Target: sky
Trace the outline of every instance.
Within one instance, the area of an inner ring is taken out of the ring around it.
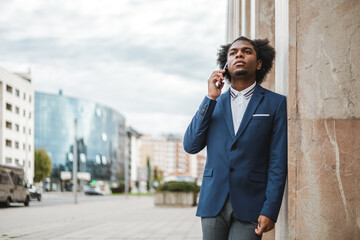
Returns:
[[[169,134],[183,134],[207,92],[207,81],[212,72],[217,69],[216,62],[217,49],[226,42],[226,26],[227,0],[101,0],[78,0],[74,1],[66,0],[0,0],[0,66],[12,72],[26,72],[31,71],[32,81],[35,91],[57,94],[61,88],[64,95],[93,101],[115,109],[126,118],[126,125],[132,127],[141,133],[154,135]]]

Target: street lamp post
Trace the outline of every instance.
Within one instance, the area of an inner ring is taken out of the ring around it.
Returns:
[[[78,203],[77,190],[77,161],[78,163],[77,154],[77,121],[75,118],[74,123],[74,138],[73,159],[73,187],[74,199],[74,203],[76,204]]]
[[[124,171],[125,175],[125,194],[126,198],[128,198],[129,188],[128,183],[129,185],[129,175],[128,177],[129,173],[128,174],[129,166],[129,162],[127,156],[125,158],[125,165],[124,163],[125,167]]]

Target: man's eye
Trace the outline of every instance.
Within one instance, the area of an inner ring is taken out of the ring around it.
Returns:
[[[247,54],[251,54],[252,52],[248,50],[246,50],[245,53]]]
[[[232,52],[228,55],[234,55],[236,53]]]

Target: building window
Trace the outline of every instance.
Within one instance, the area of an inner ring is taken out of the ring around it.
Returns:
[[[15,159],[15,163],[16,165],[20,165],[19,160],[20,159]]]
[[[23,132],[25,135],[26,131],[26,128],[24,126],[23,128]]]
[[[23,96],[23,100],[26,100],[26,94],[24,92]]]
[[[12,141],[7,139],[6,140],[6,146],[8,147],[12,147]]]
[[[31,104],[32,100],[32,96],[29,96],[29,101]]]
[[[29,168],[31,168],[31,162],[29,160],[28,164],[29,162]]]
[[[21,96],[20,95],[20,93],[19,89],[16,89],[15,92],[17,97]]]
[[[23,111],[23,117],[27,116],[26,115],[26,111],[24,109]]]
[[[6,108],[7,110],[12,111],[12,105],[8,103],[6,103]]]
[[[31,115],[32,116],[30,111],[29,114],[29,119],[31,119]]]
[[[19,107],[16,106],[15,109],[15,113],[18,114],[19,114],[20,110]]]
[[[12,87],[10,85],[6,85],[6,88],[7,92],[11,93],[12,95]]]
[[[6,128],[11,129],[12,129],[12,123],[7,121],[6,122]]]
[[[31,151],[31,145],[29,145],[29,151]]]
[[[23,150],[25,150],[25,147],[26,149],[25,143],[23,143]]]
[[[15,144],[15,148],[18,149],[19,149],[19,142],[16,141]]]
[[[12,159],[8,157],[6,157],[6,162],[7,164],[11,164],[12,163]]]
[[[19,124],[15,124],[15,129],[18,133],[19,131]]]
[[[31,129],[29,129],[29,135],[31,135]]]
[[[22,165],[25,166],[25,160],[23,160]]]

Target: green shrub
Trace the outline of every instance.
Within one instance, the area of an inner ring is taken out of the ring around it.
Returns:
[[[112,193],[124,193],[125,191],[125,182],[123,181],[121,181],[119,182],[117,187],[111,187],[110,189]],[[131,187],[129,187],[129,192],[131,192]]]
[[[200,189],[196,184],[197,183],[191,182],[174,181],[170,181],[160,185],[158,186],[157,191],[179,192],[199,192],[199,188]]]
[[[113,187],[115,188],[110,188],[111,192],[114,193],[123,193],[124,192],[124,188],[122,187],[115,187],[117,188]]]

